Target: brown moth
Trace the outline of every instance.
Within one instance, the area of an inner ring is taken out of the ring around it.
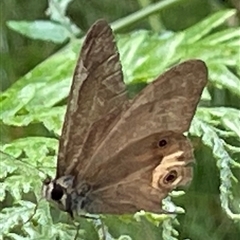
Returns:
[[[60,140],[56,176],[54,180],[48,179],[43,182],[43,193],[46,199],[57,204],[59,208],[71,214],[95,213],[110,214],[129,214],[141,210],[157,213],[163,212],[161,202],[174,187],[188,184],[192,178],[192,164],[194,160],[193,149],[190,142],[183,134],[189,128],[202,92],[207,82],[207,66],[200,60],[190,60],[173,67],[147,86],[132,100],[128,99],[122,73],[121,64],[111,28],[105,20],[99,20],[90,29],[83,44],[80,56],[77,63],[70,92],[65,119]]]

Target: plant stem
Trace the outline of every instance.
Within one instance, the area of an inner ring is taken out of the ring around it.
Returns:
[[[152,4],[124,18],[118,20],[112,23],[112,27],[115,32],[117,32],[135,23],[140,20],[144,19],[168,7],[181,1],[183,0],[165,0],[157,3],[153,4]]]
[[[162,23],[160,14],[153,14],[155,15],[151,15],[148,17],[148,21],[150,26],[152,30],[159,33],[161,31],[163,31],[164,27],[163,23]],[[143,8],[145,8],[151,4],[151,0],[138,0],[139,5]]]

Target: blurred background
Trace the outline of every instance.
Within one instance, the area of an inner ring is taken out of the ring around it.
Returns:
[[[38,64],[62,47],[66,42],[61,44],[57,44],[45,41],[30,39],[8,28],[6,22],[10,20],[20,20],[29,21],[49,19],[46,13],[48,6],[48,0],[43,0],[39,1],[35,0],[28,1],[24,0],[2,0],[0,4],[1,13],[0,17],[1,25],[1,33],[0,52],[1,56],[0,68],[1,90],[4,90]],[[162,10],[161,15],[157,15],[149,21],[149,18],[125,28],[122,32],[128,32],[137,28],[152,29],[159,32],[165,29],[176,31],[182,30],[196,23],[211,13],[227,8],[235,8],[240,10],[240,0],[190,0],[170,1],[169,7]],[[151,0],[122,0],[117,2],[110,0],[75,0],[70,2],[67,10],[67,14],[78,27],[85,32],[93,22],[100,18],[104,18],[110,22],[113,22],[130,14],[135,12],[151,3],[160,2]],[[237,16],[229,20],[230,25],[239,25],[239,12]]]

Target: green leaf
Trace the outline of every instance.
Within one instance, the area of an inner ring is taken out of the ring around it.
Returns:
[[[185,41],[189,44],[194,43],[198,41],[208,34],[214,29],[221,25],[228,19],[237,13],[236,12],[235,10],[224,10],[222,11],[216,12],[216,13],[197,24],[189,28],[185,31],[184,32],[184,37]]]
[[[156,35],[151,35],[145,31],[140,31],[129,35],[131,36],[127,35],[120,38],[118,44],[122,63],[124,72],[124,79],[126,84],[138,82],[148,82],[152,81],[155,77],[161,73],[168,67],[172,66],[176,60],[172,58],[176,51],[176,49],[182,41],[182,35],[180,34],[171,35],[167,37],[160,38]]]
[[[236,138],[240,138],[239,125],[240,127],[240,110],[232,108],[222,107],[217,107],[213,108],[199,108],[197,114],[199,116],[201,116],[201,119],[215,126],[214,122],[217,122],[218,125],[226,131],[228,131],[232,133]]]
[[[49,60],[42,63],[30,73],[26,75],[5,92],[1,94],[0,99],[1,108],[0,113],[0,119],[7,124],[11,124],[19,126],[28,124],[32,121],[39,123],[38,114],[43,113],[39,116],[42,120],[45,111],[49,113],[49,108],[58,103],[68,95],[71,80],[75,63],[76,56],[75,47],[80,45],[76,43],[70,46],[73,48],[67,50],[63,50],[51,57]],[[65,109],[56,108],[55,114],[59,115]],[[62,120],[61,116],[57,121]],[[51,72],[54,68],[54,73]]]
[[[229,154],[226,149],[224,140],[220,138],[216,132],[215,128],[200,119],[196,117],[194,120],[190,130],[191,134],[198,137],[202,139],[203,143],[211,149],[213,155],[216,160],[217,167],[219,168],[221,185],[220,186],[220,198],[222,207],[225,211],[227,215],[231,218],[235,220],[240,220],[240,214],[232,212],[230,208],[232,197],[232,179],[235,179],[237,181],[231,169],[231,162],[235,162],[234,161]]]
[[[239,77],[237,76],[232,72],[225,66],[218,63],[219,62],[215,62],[213,63],[209,63],[208,66],[210,67],[210,71],[211,81],[216,87],[221,88],[227,89],[231,92],[240,97],[240,84]]]
[[[226,29],[212,34],[203,39],[206,44],[214,45],[213,46],[217,44],[224,43],[228,45],[233,45],[234,47],[238,47],[237,46],[235,41],[236,39],[239,45],[239,42],[240,28],[229,28],[231,29]],[[232,41],[229,41],[230,40]]]
[[[25,36],[33,39],[47,41],[51,41],[58,44],[62,43],[68,39],[69,37],[69,33],[66,29],[66,28],[59,24],[51,21],[43,20],[36,20],[31,22],[23,21],[9,21],[7,22],[7,26],[11,29]]]
[[[80,30],[66,15],[67,8],[70,2],[71,4],[72,0],[52,0],[50,1],[49,2],[49,6],[46,12],[47,15],[49,15],[50,19],[59,23],[68,31],[69,36],[73,37],[73,38],[80,33]]]
[[[66,18],[66,13],[68,5],[74,0],[52,0],[50,1],[49,2],[49,6],[47,12],[48,15],[50,16],[52,20],[60,22],[62,21],[64,15]]]
[[[4,152],[10,156],[1,153],[2,159],[0,162],[0,177],[4,178],[9,175],[12,176],[16,171],[16,175],[22,177],[22,180],[15,184],[25,184],[26,181],[29,182],[28,175],[32,175],[33,188],[37,182],[44,178],[47,174],[49,175],[53,175],[53,167],[56,163],[54,157],[56,153],[58,142],[56,139],[54,139],[43,137],[29,137],[25,138],[19,139],[7,144],[0,147],[0,150]],[[44,174],[40,172],[44,170],[46,174]],[[38,179],[33,176],[39,176],[39,179]],[[7,180],[3,183],[7,184]]]

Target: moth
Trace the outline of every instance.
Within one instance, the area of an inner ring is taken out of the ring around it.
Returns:
[[[74,74],[67,105],[67,109],[60,139],[57,163],[56,175],[54,179],[47,178],[44,182],[42,190],[44,196],[48,201],[53,202],[62,210],[68,212],[71,216],[88,213],[101,214],[130,214],[142,210],[157,213],[162,213],[162,201],[170,191],[179,186],[188,184],[192,178],[192,165],[194,161],[193,149],[189,140],[183,133],[188,131],[203,89],[207,82],[207,68],[204,62],[200,60],[190,60],[173,67],[147,86],[133,100],[128,98],[118,53],[111,28],[105,20],[99,20],[90,28],[84,41]]]

